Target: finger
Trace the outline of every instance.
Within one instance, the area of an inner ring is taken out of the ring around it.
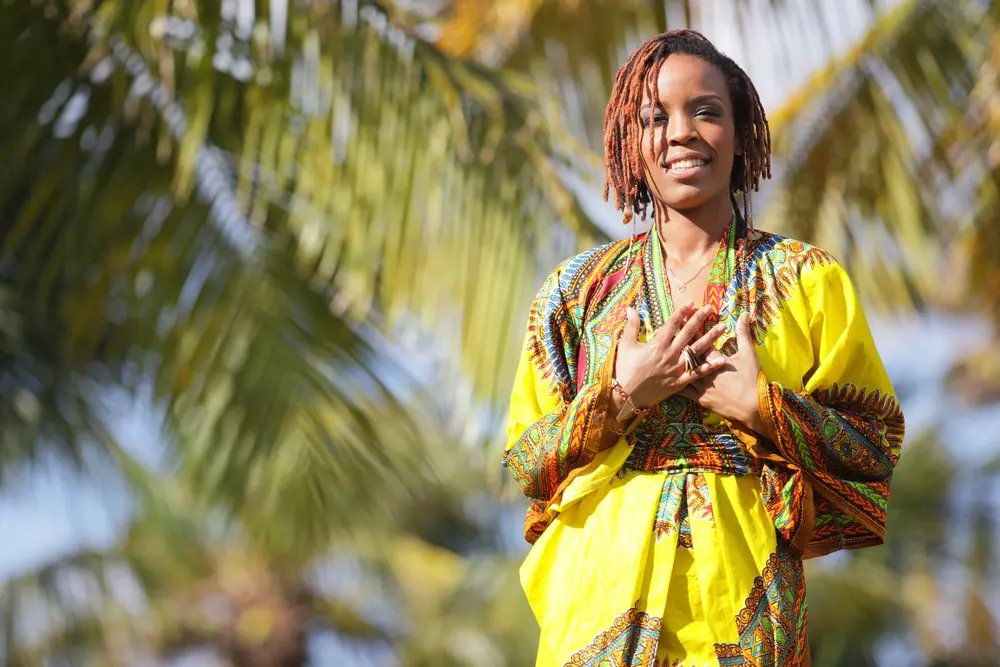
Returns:
[[[726,331],[727,325],[724,323],[719,323],[711,329],[703,336],[690,345],[699,358],[706,358],[715,350],[714,345],[721,335]]]
[[[691,315],[675,339],[675,346],[679,349],[689,344],[703,324],[707,317],[715,310],[710,306],[705,306]]]
[[[718,366],[720,368],[726,365],[729,361],[728,357],[718,350],[712,349],[704,360],[714,366]]]
[[[711,355],[706,361],[691,371],[685,371],[680,377],[680,382],[689,386],[693,386],[700,396],[707,388],[705,384],[698,382],[709,376],[716,372],[726,365],[728,359],[720,353],[716,353],[715,355]]]
[[[738,351],[742,351],[746,349],[753,349],[753,342],[750,330],[750,314],[744,313],[738,318],[736,330],[737,346]]]
[[[678,393],[683,397],[693,401],[697,401],[702,393],[693,383],[691,383]]]
[[[664,325],[656,330],[653,334],[658,341],[666,341],[660,344],[670,345],[681,328],[687,321],[695,309],[694,304],[688,304],[676,310],[667,320]]]
[[[693,303],[689,303],[675,310],[667,320],[663,327],[666,331],[677,332],[692,315],[696,309]]]
[[[625,326],[622,338],[622,342],[632,343],[633,342],[638,342],[640,326],[640,319],[636,310],[629,306],[627,309]]]

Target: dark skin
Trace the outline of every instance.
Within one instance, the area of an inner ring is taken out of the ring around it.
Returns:
[[[725,328],[718,325],[701,338],[695,336],[712,308],[699,308],[709,276],[704,264],[711,261],[733,213],[730,197],[730,177],[733,161],[743,150],[737,141],[732,104],[724,76],[718,68],[694,56],[677,54],[669,56],[660,69],[658,82],[659,104],[652,105],[647,88],[637,119],[642,129],[642,160],[648,186],[653,195],[655,219],[667,264],[682,281],[670,279],[675,311],[664,327],[644,343],[638,341],[639,317],[631,308],[618,350],[615,377],[639,408],[652,406],[678,393],[729,420],[741,422],[764,437],[774,439],[774,433],[759,413],[756,382],[761,368],[749,329],[749,314],[740,317],[736,328],[737,352],[727,358],[713,347]],[[688,343],[705,363],[693,372],[686,372],[680,353]],[[622,400],[614,392],[609,414],[613,420],[622,408]],[[604,446],[612,445],[617,438],[606,434]]]

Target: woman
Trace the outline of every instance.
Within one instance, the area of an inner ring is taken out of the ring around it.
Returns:
[[[525,534],[533,546],[521,570],[522,583],[541,628],[538,665],[667,666],[796,666],[809,664],[802,559],[882,543],[890,476],[898,459],[904,428],[902,415],[848,276],[832,256],[807,244],[752,229],[749,194],[770,171],[770,132],[754,86],[739,67],[696,31],[675,31],[654,37],[634,53],[617,74],[605,121],[607,184],[626,222],[653,210],[654,224],[647,234],[592,249],[566,261],[546,280],[534,302],[512,398],[504,463],[531,501]]]

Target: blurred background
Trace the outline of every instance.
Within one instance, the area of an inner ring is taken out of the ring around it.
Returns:
[[[628,233],[602,198],[602,116],[614,72],[642,40],[667,28],[695,26],[744,66],[761,92],[775,138],[775,176],[754,199],[757,226],[819,244],[847,264],[866,301],[876,338],[904,405],[909,433],[894,483],[887,545],[808,563],[811,643],[816,667],[993,667],[1000,664],[1000,455],[1000,2],[993,0],[0,0],[0,657],[10,667],[72,665],[515,667],[533,665],[537,628],[518,584],[524,503],[499,466],[506,401],[531,296],[545,275],[565,256]]]

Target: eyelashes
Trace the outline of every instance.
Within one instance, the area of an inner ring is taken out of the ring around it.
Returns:
[[[669,119],[665,114],[656,114],[656,115],[645,117],[640,117],[640,122],[643,128],[648,128],[652,125],[658,125],[667,123]],[[719,111],[711,107],[704,107],[697,110],[694,115],[695,117],[706,116],[704,117],[718,118],[722,115]]]

